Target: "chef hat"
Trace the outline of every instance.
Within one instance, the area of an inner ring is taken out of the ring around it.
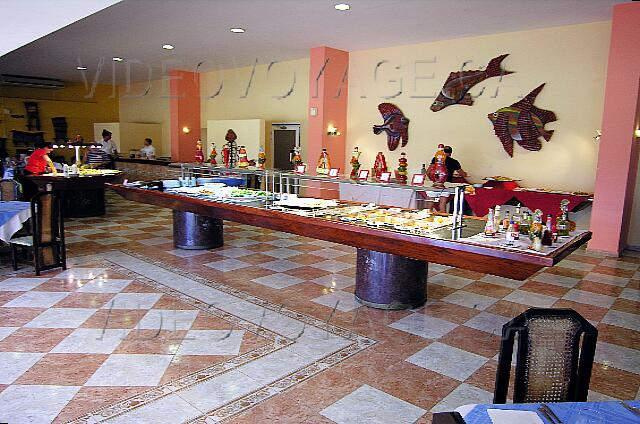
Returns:
[[[103,129],[102,133],[102,137],[111,136],[112,134],[111,132],[105,129]]]

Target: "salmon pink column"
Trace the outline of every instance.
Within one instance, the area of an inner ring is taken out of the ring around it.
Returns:
[[[347,87],[348,83],[347,79],[349,60],[349,52],[323,46],[311,49],[310,56],[309,101],[309,121],[308,142],[306,152],[307,156],[308,172],[314,174],[317,161],[323,148],[326,148],[331,160],[331,167],[341,169],[341,173],[346,172],[345,156],[347,125],[347,100],[348,94]],[[328,127],[336,128],[341,135],[327,135]],[[318,111],[315,117],[311,112],[314,108]]]
[[[171,148],[171,156],[173,161],[178,162],[193,162],[196,149],[196,142],[200,137],[200,75],[197,73],[179,70],[172,70],[169,72],[170,84]],[[190,132],[182,131],[186,127]]]
[[[638,142],[633,135],[638,126],[640,91],[640,29],[640,3],[626,3],[614,6],[613,11],[612,31],[607,73],[605,99],[597,168],[594,201],[591,219],[592,240],[589,244],[589,249],[618,255],[625,247],[631,214],[638,162]]]

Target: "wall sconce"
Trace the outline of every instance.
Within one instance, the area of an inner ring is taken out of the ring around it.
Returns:
[[[599,141],[601,137],[602,134],[600,130],[598,130],[600,129],[596,130],[596,134],[593,138],[594,140]]]
[[[182,132],[186,134],[188,134],[190,132],[190,128],[186,126],[185,125],[182,129]]]
[[[636,129],[634,133],[636,138],[640,138],[640,128],[638,129]]]
[[[332,136],[337,136],[341,135],[341,134],[336,127],[330,125],[327,129],[327,135]]]

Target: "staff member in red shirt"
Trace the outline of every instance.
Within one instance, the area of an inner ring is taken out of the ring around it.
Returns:
[[[57,172],[51,160],[48,155],[53,151],[52,144],[50,143],[42,143],[30,156],[24,170],[25,177],[29,175],[40,175],[46,173],[48,167],[55,176]],[[38,192],[38,188],[36,184],[27,178],[23,178],[21,182],[23,187],[23,200],[28,201]]]

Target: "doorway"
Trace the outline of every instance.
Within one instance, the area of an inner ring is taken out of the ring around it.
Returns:
[[[272,123],[271,138],[273,157],[273,169],[292,170],[293,166],[291,160],[294,148],[300,148],[300,123]]]

